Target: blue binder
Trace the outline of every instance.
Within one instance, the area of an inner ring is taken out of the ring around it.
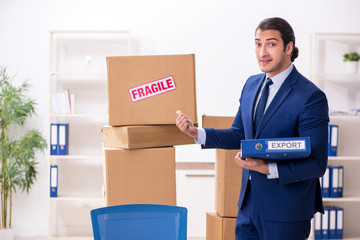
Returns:
[[[299,159],[306,158],[310,155],[311,151],[310,141],[310,137],[300,137],[296,138],[284,138],[262,139],[257,139],[241,140],[241,152],[243,158],[248,157],[258,158],[273,161],[282,160]]]
[[[52,123],[50,126],[50,149],[51,147],[50,154],[53,155],[58,155],[58,124]]]
[[[343,237],[343,223],[344,209],[342,208],[336,208],[336,228],[335,239],[342,239]]]
[[[51,165],[50,168],[50,197],[57,197],[58,195],[58,166],[56,165]]]
[[[58,124],[58,128],[59,138],[58,142],[59,144],[59,149],[58,154],[61,155],[67,155],[68,153],[68,132],[69,124]]]
[[[321,238],[324,239],[328,239],[329,237],[329,209],[324,209],[324,214],[322,215],[321,222],[322,222],[321,227],[322,231],[321,229]]]
[[[339,129],[338,125],[329,125],[328,130],[329,128],[328,141],[328,156],[337,156],[338,138],[338,133]]]
[[[329,211],[329,239],[336,239],[336,208],[330,208],[328,209]]]
[[[329,189],[330,183],[330,179],[329,168],[328,166],[324,174],[321,178],[321,186],[322,196],[323,198],[327,198],[330,197],[330,193]]]
[[[338,191],[338,195],[339,197],[343,197],[343,192],[344,176],[344,167],[342,166],[338,166],[339,170],[339,178]]]
[[[314,215],[314,229],[315,239],[322,239],[321,236],[321,214],[322,213],[318,212]]]
[[[337,166],[329,166],[330,172],[330,197],[334,198],[338,198],[339,196],[339,167]]]

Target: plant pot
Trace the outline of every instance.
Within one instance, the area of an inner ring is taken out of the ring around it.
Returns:
[[[352,74],[357,74],[358,72],[359,61],[347,61],[346,63],[345,61],[347,72],[347,73]]]
[[[0,228],[0,239],[3,240],[12,240],[16,239],[14,237],[14,230],[11,228]]]

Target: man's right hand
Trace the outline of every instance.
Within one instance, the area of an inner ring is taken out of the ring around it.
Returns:
[[[194,138],[198,138],[198,130],[193,124],[191,120],[179,110],[178,110],[175,112],[179,115],[178,116],[176,120],[176,126],[184,133]]]

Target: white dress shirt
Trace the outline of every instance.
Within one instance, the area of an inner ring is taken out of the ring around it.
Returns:
[[[285,80],[293,69],[293,64],[290,64],[290,65],[287,69],[275,76],[271,78],[273,82],[274,83],[269,86],[269,93],[268,98],[265,109],[265,112],[278,91]],[[272,179],[279,178],[278,170],[277,165],[276,163],[268,163],[269,170],[269,174],[267,176],[268,179]],[[204,145],[206,142],[206,133],[204,129],[202,128],[198,128],[198,138],[194,141],[198,144]],[[256,109],[261,94],[258,94],[255,106],[254,110],[255,109]],[[265,83],[265,81],[264,81],[261,88],[260,93],[262,92],[262,88],[264,87]],[[255,111],[254,112],[253,114],[255,114]]]

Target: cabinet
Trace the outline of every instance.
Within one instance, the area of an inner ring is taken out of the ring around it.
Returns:
[[[350,51],[355,51],[360,52],[360,34],[320,33],[316,33],[311,36],[311,78],[326,94],[329,102],[330,120],[330,124],[335,124],[339,125],[338,147],[338,153],[336,157],[329,157],[328,165],[340,165],[344,166],[344,198],[324,198],[323,200],[325,205],[334,205],[344,208],[344,239],[360,239],[360,230],[358,222],[358,217],[360,213],[360,127],[360,115],[356,115],[356,110],[360,108],[360,73],[348,74],[343,60],[343,54]]]
[[[106,56],[120,56],[129,54],[131,45],[129,31],[50,31],[49,99],[49,129],[51,123],[68,123],[68,155],[50,155],[50,142],[49,140],[48,167],[50,173],[50,165],[58,165],[58,197],[49,197],[49,238],[82,237],[92,239],[92,231],[90,215],[90,210],[104,205],[103,188],[103,160],[101,127],[108,123],[108,105],[106,71]],[[72,107],[66,107],[69,101]],[[69,100],[64,102],[64,98]]]

